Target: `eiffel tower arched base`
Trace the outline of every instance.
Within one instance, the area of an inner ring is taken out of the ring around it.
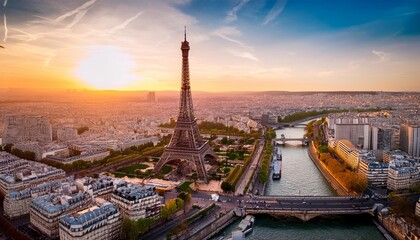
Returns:
[[[155,173],[161,172],[160,171],[165,164],[173,160],[185,160],[193,163],[197,172],[199,180],[200,180],[206,183],[208,182],[206,170],[204,164],[205,156],[209,155],[217,159],[217,157],[208,142],[205,142],[200,148],[196,149],[191,149],[185,148],[185,149],[170,147],[165,148],[164,152],[154,168]]]

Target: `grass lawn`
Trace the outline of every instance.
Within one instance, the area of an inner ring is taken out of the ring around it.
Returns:
[[[191,192],[191,188],[188,186],[193,182],[187,181],[186,181],[183,183],[178,187],[179,191],[182,191]]]
[[[163,174],[167,174],[172,171],[172,167],[167,165],[164,165],[161,170],[161,171]]]
[[[145,169],[149,167],[147,164],[136,164],[134,165],[118,169],[117,168],[117,172],[121,172],[129,174],[136,174],[135,171],[137,169]]]

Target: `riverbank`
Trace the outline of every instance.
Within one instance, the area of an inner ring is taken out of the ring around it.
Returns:
[[[381,233],[382,233],[387,240],[394,240],[394,237],[390,234],[389,230],[387,230],[385,226],[384,226],[379,222],[377,220],[373,219],[373,222]]]
[[[203,219],[201,219],[199,224],[185,232],[179,236],[175,236],[174,239],[181,240],[190,239],[194,240],[209,239],[226,227],[239,218],[236,215],[234,208],[232,211],[226,212],[220,210],[213,213]]]
[[[310,158],[319,170],[324,177],[330,184],[332,188],[336,191],[338,195],[342,196],[351,195],[349,191],[328,171],[317,156],[316,151],[317,151],[314,145],[313,141],[311,141],[309,145],[308,152],[308,154]]]

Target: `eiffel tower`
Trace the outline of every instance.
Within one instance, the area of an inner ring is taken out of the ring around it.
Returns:
[[[159,172],[165,163],[174,160],[184,160],[192,162],[195,166],[198,177],[201,181],[208,182],[204,162],[205,156],[211,155],[210,156],[216,159],[217,157],[208,142],[203,140],[200,134],[195,117],[194,118],[189,72],[189,64],[188,55],[190,48],[189,43],[186,39],[186,29],[184,29],[184,40],[181,45],[182,55],[182,82],[179,109],[179,113],[173,135],[170,142],[163,152],[163,154],[155,167],[155,172]]]

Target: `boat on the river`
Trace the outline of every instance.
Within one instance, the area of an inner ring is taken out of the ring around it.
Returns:
[[[272,172],[273,170],[272,179],[274,180],[278,180],[281,178],[282,162],[282,154],[279,146],[275,146],[274,149],[272,159]]]
[[[240,223],[236,229],[242,232],[246,235],[252,232],[254,223],[255,221],[255,217],[252,215],[247,215]]]

